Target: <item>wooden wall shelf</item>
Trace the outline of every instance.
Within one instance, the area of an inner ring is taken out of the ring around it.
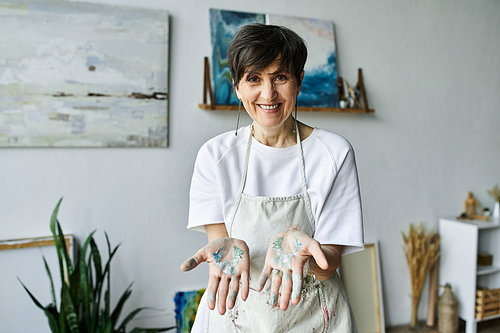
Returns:
[[[370,109],[368,105],[368,101],[366,96],[366,92],[363,80],[362,69],[358,68],[358,81],[356,86],[361,92],[361,99],[365,108],[339,108],[317,107],[298,107],[298,111],[303,112],[326,112],[349,113],[374,113],[375,109]],[[213,104],[213,95],[211,85],[209,65],[209,61],[208,57],[204,57],[204,73],[203,96],[203,103],[198,105],[200,109],[206,110],[219,111],[225,110],[226,111],[238,111],[238,105],[217,105]],[[210,100],[210,104],[208,104],[207,94]]]

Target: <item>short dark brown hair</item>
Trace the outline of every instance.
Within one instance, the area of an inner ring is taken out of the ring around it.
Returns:
[[[288,28],[280,26],[259,24],[249,24],[240,28],[235,35],[228,48],[228,64],[232,77],[235,89],[246,73],[254,73],[262,70],[269,66],[277,59],[279,63],[279,72],[284,71],[290,73],[296,78],[299,85],[301,84],[301,77],[307,57],[307,48],[303,39],[296,33]]]

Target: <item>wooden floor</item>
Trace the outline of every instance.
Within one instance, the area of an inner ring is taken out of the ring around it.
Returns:
[[[438,333],[438,328],[436,327],[432,328],[428,328],[423,322],[421,325],[421,329],[417,330],[410,330],[409,326],[403,326],[386,329],[386,333],[421,333]],[[496,320],[485,321],[478,324],[478,328],[477,333],[500,333],[500,319],[494,319]],[[465,322],[461,320],[460,325],[459,332],[465,332]]]

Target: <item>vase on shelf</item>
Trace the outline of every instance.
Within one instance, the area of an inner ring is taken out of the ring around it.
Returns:
[[[493,211],[493,215],[492,216],[494,220],[495,218],[497,221],[500,217],[500,204],[499,202],[495,202],[495,203]]]

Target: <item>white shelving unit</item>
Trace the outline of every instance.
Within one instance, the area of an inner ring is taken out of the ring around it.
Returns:
[[[453,218],[442,218],[439,222],[439,232],[441,239],[440,252],[441,250],[439,278],[439,285],[451,284],[453,292],[459,300],[459,317],[466,321],[466,333],[477,333],[477,322],[499,318],[500,315],[488,317],[479,321],[475,317],[476,295],[476,286],[482,286],[491,289],[500,288],[500,221],[496,219],[491,221],[483,221],[475,220],[467,221],[457,220]],[[492,266],[477,266],[477,252],[485,252],[493,255],[493,261]]]

